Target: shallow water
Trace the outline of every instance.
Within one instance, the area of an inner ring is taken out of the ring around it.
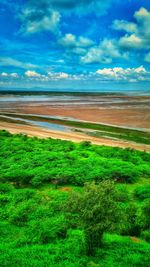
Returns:
[[[45,128],[56,131],[70,132],[72,128],[72,127],[62,125],[55,123],[47,122],[37,121],[21,118],[16,116],[16,117],[1,115],[0,116],[1,117],[5,118],[8,119],[6,118],[13,120],[15,123],[15,120],[17,125],[20,122],[18,121],[23,122],[29,124],[30,124],[40,127]]]
[[[53,123],[46,122],[36,121],[31,120],[25,120],[28,121],[28,122],[41,127],[44,128],[51,129],[49,130],[61,131],[66,132],[71,131],[71,127],[69,127]]]
[[[27,94],[29,93],[22,94],[22,95],[18,93],[14,94],[6,94],[0,93],[0,106],[3,110],[7,106],[9,109],[9,105],[13,107],[19,105],[27,105],[38,106],[40,105],[44,107],[47,106],[81,106],[79,105],[88,106],[97,106],[100,108],[121,108],[125,106],[127,107],[125,108],[133,107],[135,108],[141,106],[139,107],[145,108],[150,107],[150,99],[148,98],[139,98],[137,99],[133,97],[127,97],[119,95],[118,96],[109,94],[105,95],[100,95],[90,94],[92,95],[85,94],[79,95],[81,94],[47,94],[42,93],[37,95],[33,94]]]

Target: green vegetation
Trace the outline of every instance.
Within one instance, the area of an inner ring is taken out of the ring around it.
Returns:
[[[2,131],[1,134],[1,145],[0,149],[1,163],[1,181],[14,182],[19,185],[23,184],[28,185],[38,186],[45,182],[49,182],[57,184],[70,184],[83,186],[85,182],[90,182],[94,181],[99,182],[108,179],[116,180],[120,182],[133,183],[139,179],[139,177],[149,177],[150,171],[150,167],[149,163],[150,159],[150,155],[143,152],[127,149],[113,148],[102,146],[94,146],[87,142],[83,142],[79,144],[75,144],[72,142],[50,139],[29,138],[25,135],[11,135]]]
[[[83,130],[88,129],[86,130],[96,130],[92,132],[88,131],[87,134],[90,135],[98,137],[108,137],[120,139],[137,142],[137,143],[150,144],[150,133],[138,130],[124,128],[95,123],[86,122],[69,120],[54,118],[43,117],[36,115],[17,114],[9,113],[2,113],[5,115],[10,117],[18,118],[22,118],[35,121],[48,122],[59,124],[72,127],[76,127]]]
[[[150,267],[150,163],[150,154],[134,150],[92,145],[88,142],[77,144],[61,140],[30,138],[25,135],[12,135],[5,131],[0,131],[0,159],[1,163],[0,176],[0,201],[1,205],[0,212],[0,266],[7,267],[43,267],[47,266],[54,267]]]

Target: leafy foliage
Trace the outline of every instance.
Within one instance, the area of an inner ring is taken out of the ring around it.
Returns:
[[[9,267],[43,267],[47,266],[56,267],[102,267],[106,266],[119,267],[148,267],[150,260],[150,244],[140,239],[150,242],[150,225],[149,168],[150,154],[128,149],[95,146],[88,143],[75,144],[71,142],[49,139],[30,138],[24,135],[12,135],[4,131],[0,131],[0,152],[1,162],[0,177],[1,181],[0,186],[0,266]]]
[[[29,138],[24,135],[11,135],[7,132],[1,131],[0,134],[1,141],[0,146],[0,155],[1,159],[0,178],[2,182],[9,181],[19,186],[30,184],[34,186],[38,186],[44,183],[53,182],[56,184],[65,184],[82,185],[86,182],[94,181],[99,182],[103,180],[112,179],[119,181],[117,182],[133,183],[138,180],[140,176],[147,177],[150,175],[150,167],[149,169],[150,155],[147,153],[133,150],[108,147],[91,145],[87,142],[83,142],[80,144],[73,144],[75,143],[60,140],[48,139]]]
[[[92,254],[95,247],[99,246],[104,232],[107,231],[114,231],[114,230],[121,220],[121,211],[118,206],[116,200],[116,196],[117,194],[115,190],[114,183],[109,181],[104,181],[106,182],[101,182],[98,186],[94,183],[86,184],[82,193],[72,193],[69,198],[67,204],[67,210],[72,213],[77,215],[77,220],[81,225],[85,231],[88,244],[88,250],[89,254]]]

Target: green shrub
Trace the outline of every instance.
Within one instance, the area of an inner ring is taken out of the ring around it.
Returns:
[[[134,192],[134,196],[140,200],[143,200],[147,198],[150,198],[150,184],[144,184],[146,185],[142,185],[137,187]]]
[[[148,230],[142,231],[141,236],[142,238],[149,242],[150,242],[150,229]]]
[[[32,200],[28,200],[26,201],[20,202],[16,205],[14,206],[12,205],[9,210],[9,222],[18,226],[22,226],[26,225],[26,224],[28,221],[29,216],[33,211],[36,207],[36,203]]]
[[[121,202],[128,202],[130,198],[129,195],[129,193],[126,187],[124,186],[126,185],[119,184],[121,185],[117,185],[117,200]]]
[[[137,223],[139,226],[141,230],[146,230],[150,229],[150,198],[148,198],[144,200],[142,204],[142,206],[140,206],[137,218]]]
[[[42,244],[52,243],[53,241],[59,237],[60,238],[64,238],[66,235],[67,229],[67,225],[65,219],[66,218],[62,215],[59,215],[48,218],[43,218],[40,220],[30,222],[26,235],[28,236],[28,241],[29,243]]]
[[[150,258],[150,245],[141,241],[141,240],[128,237],[123,237],[115,235],[106,235],[103,242],[103,247],[97,250],[97,261],[98,267],[104,267],[108,266],[115,267],[145,267],[149,266]]]
[[[14,187],[12,187],[14,186],[9,183],[0,183],[0,193],[3,194],[4,192],[4,194],[12,191]]]

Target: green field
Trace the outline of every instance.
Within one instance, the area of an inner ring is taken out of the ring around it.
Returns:
[[[0,179],[1,205],[0,214],[1,218],[0,225],[0,266],[7,267],[98,267],[150,267],[150,154],[134,150],[92,145],[88,142],[83,142],[79,144],[62,140],[30,138],[25,135],[12,135],[5,131],[0,131]]]

